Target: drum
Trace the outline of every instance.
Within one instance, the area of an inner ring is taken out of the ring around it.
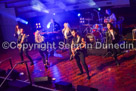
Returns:
[[[87,35],[86,33],[86,42],[89,43],[95,42],[95,38],[93,34],[92,33],[88,33]]]
[[[94,24],[93,27],[95,29],[101,29],[102,28],[102,24]]]
[[[97,41],[101,42],[102,41],[102,37],[101,33],[97,31],[93,31],[93,33],[90,33],[86,34],[86,41],[89,42],[99,42]]]
[[[102,34],[98,31],[94,31],[92,34],[94,35],[95,41],[96,41],[99,42],[97,41],[101,42],[102,40]]]
[[[94,24],[93,27],[92,31],[94,32],[98,31],[96,32],[101,32],[103,27],[102,24]]]

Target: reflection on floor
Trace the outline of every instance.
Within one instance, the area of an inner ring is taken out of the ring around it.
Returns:
[[[135,51],[131,51],[121,55],[117,58],[119,58],[120,66],[116,66],[116,65],[112,57],[103,58],[102,56],[97,56],[91,55],[86,57],[86,62],[88,65],[90,73],[91,79],[89,80],[86,79],[86,73],[80,76],[76,76],[79,71],[76,64],[75,59],[71,61],[69,61],[69,55],[68,51],[63,51],[65,52],[59,51],[57,51],[54,56],[50,56],[49,59],[50,66],[47,70],[45,69],[40,55],[39,52],[35,51],[28,52],[32,58],[34,62],[34,65],[32,66],[31,67],[29,62],[29,68],[31,75],[33,81],[35,77],[40,77],[49,76],[55,78],[56,78],[56,82],[60,81],[64,81],[72,83],[72,85],[76,88],[77,85],[80,85],[87,86],[99,89],[99,91],[136,91],[136,59],[135,55],[136,55]],[[13,64],[20,62],[20,58],[18,52],[18,50],[8,50],[0,56],[0,60],[3,60],[9,57],[12,57],[12,60]],[[19,64],[15,69],[20,72],[20,79],[23,80],[28,81],[28,79],[26,69],[24,64]],[[10,66],[8,62],[6,62],[2,64],[1,63],[0,68],[1,68],[6,70],[10,68]],[[28,60],[27,58],[24,59]]]

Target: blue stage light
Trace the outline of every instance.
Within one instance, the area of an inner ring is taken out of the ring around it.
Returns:
[[[25,24],[29,24],[27,23],[29,22],[21,18],[17,17],[16,20],[17,21]]]
[[[78,13],[78,17],[82,16],[80,15],[82,14]]]
[[[102,8],[98,8],[99,12],[101,9]]]
[[[28,22],[24,23],[27,24],[28,24]]]
[[[56,15],[56,13],[53,13],[53,15]]]

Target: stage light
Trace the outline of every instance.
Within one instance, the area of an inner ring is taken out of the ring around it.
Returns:
[[[56,13],[53,13],[53,15],[56,15]]]
[[[95,6],[97,4],[92,0],[90,0],[90,4],[91,6]]]
[[[49,13],[49,11],[45,9],[46,10],[42,10],[44,11],[42,12]]]
[[[32,7],[33,9],[39,11],[40,12],[49,13],[49,9],[48,11],[47,8],[40,0],[33,0],[31,1]]]
[[[51,23],[52,22],[48,22],[47,26],[46,26],[49,30]]]
[[[102,10],[100,9],[102,8],[98,8],[98,11]]]
[[[21,18],[17,17],[16,20],[17,21],[25,24],[29,24],[27,23],[29,22]]]
[[[58,8],[65,9],[66,9],[66,5],[62,2],[58,2],[57,5],[60,7]]]
[[[82,14],[78,13],[78,17],[82,16],[80,15]]]
[[[28,24],[28,22],[24,23],[27,24]]]
[[[76,1],[78,0],[67,0],[67,2],[74,3],[78,2]]]
[[[41,23],[36,23],[36,28],[41,28]]]

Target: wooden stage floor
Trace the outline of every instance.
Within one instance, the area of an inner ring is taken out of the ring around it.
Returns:
[[[51,77],[56,78],[56,82],[60,81],[64,81],[72,83],[72,84],[76,89],[77,85],[80,85],[87,86],[91,87],[96,88],[100,91],[136,91],[136,56],[135,58],[136,53],[135,51],[131,51],[121,55],[118,57],[120,64],[120,66],[116,66],[115,62],[112,57],[104,58],[101,56],[97,56],[91,55],[87,57],[86,58],[86,62],[88,66],[91,78],[90,80],[85,79],[87,78],[86,73],[80,76],[76,76],[79,71],[79,70],[76,64],[75,60],[71,61],[67,60],[70,58],[68,58],[69,54],[68,51],[63,52],[59,51],[58,50],[56,54],[55,52],[55,56],[49,57],[49,60],[50,66],[47,71],[46,69],[45,69],[40,55],[38,51],[31,51],[29,53],[32,58],[34,62],[34,65],[32,66],[31,67],[29,62],[29,68],[32,79],[33,81],[35,77],[42,77],[47,76],[47,75]],[[8,50],[4,52],[6,53],[1,54],[0,59],[1,60],[3,60],[9,57],[12,57],[12,60],[13,64],[20,62],[20,57],[18,53],[18,50]],[[24,80],[27,81],[28,79],[26,71],[26,68],[24,64],[19,64],[15,69],[21,73],[22,71],[24,74],[25,75],[21,75],[20,78],[20,79],[24,81]],[[1,68],[6,70],[10,68],[9,62],[6,62],[2,64],[1,63],[0,68]],[[26,57],[24,58],[27,60],[28,60]]]

